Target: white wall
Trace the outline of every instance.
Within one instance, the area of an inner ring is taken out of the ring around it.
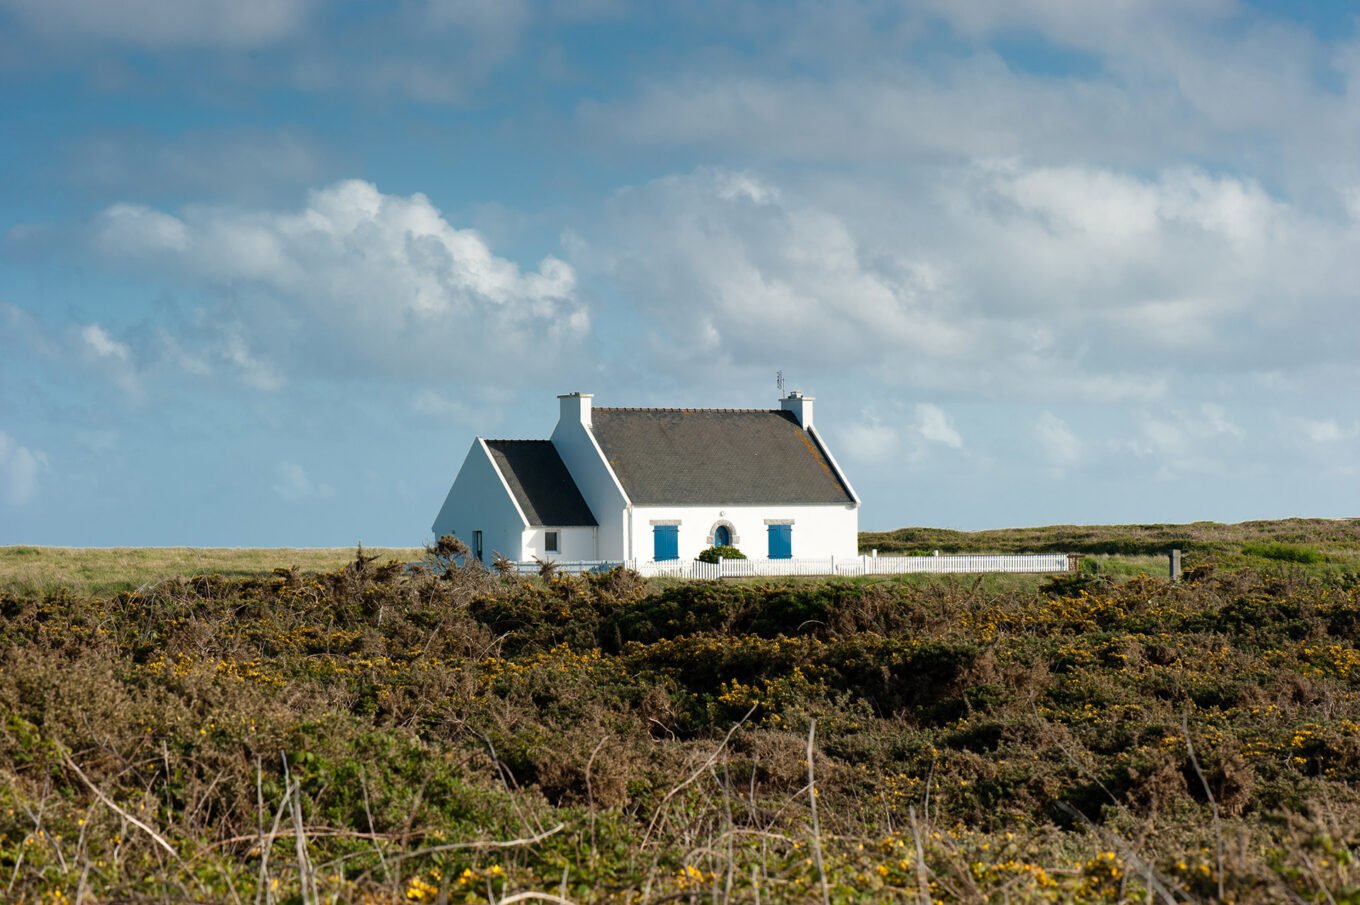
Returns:
[[[561,417],[550,438],[598,523],[598,559],[620,560],[626,557],[627,498],[608,467],[593,437],[579,418],[571,415],[568,405],[563,404]],[[647,551],[651,550],[649,537]]]
[[[679,556],[681,560],[694,559],[698,553],[712,545],[710,538],[715,523],[729,523],[737,539],[732,544],[752,559],[765,559],[768,555],[768,537],[766,520],[792,520],[792,555],[799,558],[858,557],[858,508],[849,504],[813,506],[702,506],[636,507],[633,514],[633,557],[640,561],[651,560],[653,555],[653,521],[679,521]]]
[[[435,521],[432,529],[436,539],[446,534],[453,534],[473,549],[475,530],[482,530],[484,561],[489,565],[497,552],[512,560],[524,560],[523,541],[527,524],[494,465],[482,439],[474,441]]]
[[[601,556],[596,548],[596,528],[580,526],[558,527],[529,527],[523,531],[523,561],[535,559],[547,559],[567,561],[596,561],[607,558],[617,560],[623,558],[619,556],[605,557]],[[552,530],[559,531],[559,552],[549,553],[546,549],[545,533]]]

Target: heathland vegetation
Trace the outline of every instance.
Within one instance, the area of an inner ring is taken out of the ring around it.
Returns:
[[[438,902],[1175,901],[1360,902],[1360,522],[1340,522],[1310,531],[1184,528],[1185,581],[1134,574],[1114,551],[1088,548],[1081,573],[1001,584],[965,577],[729,583],[646,583],[625,570],[590,576],[511,577],[434,560],[420,569],[354,552],[343,566],[189,578],[133,576],[130,589],[103,591],[96,575],[68,587],[12,578],[10,552],[0,549],[0,899],[22,901]],[[905,547],[967,549],[967,543],[905,536]],[[1150,558],[1164,545],[1128,551]]]

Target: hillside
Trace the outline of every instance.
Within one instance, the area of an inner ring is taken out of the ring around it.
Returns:
[[[931,528],[905,528],[884,532],[860,532],[861,550],[877,549],[882,553],[926,552],[936,549],[952,552],[993,552],[998,553],[1053,552],[1128,555],[1163,555],[1172,548],[1205,553],[1233,552],[1245,545],[1280,543],[1308,545],[1325,553],[1360,553],[1360,519],[1292,519],[1230,523],[1202,522],[1179,524],[1083,526],[1067,525],[965,532]]]
[[[285,568],[263,577],[171,579],[119,594],[0,592],[0,880],[14,900],[367,902],[474,901],[660,902],[665,901],[1134,901],[1218,897],[1238,902],[1357,901],[1360,886],[1360,576],[1343,565],[1247,556],[1222,569],[1203,557],[1182,584],[1088,572],[999,589],[968,579],[654,585],[622,571],[588,578],[506,579],[475,570],[415,571],[359,556],[342,569],[313,573]]]

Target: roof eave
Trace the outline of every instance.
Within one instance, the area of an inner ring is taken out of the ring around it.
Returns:
[[[817,431],[815,425],[809,424],[805,429],[814,440],[832,468],[856,507],[860,506],[862,502],[860,498],[826,443]]]

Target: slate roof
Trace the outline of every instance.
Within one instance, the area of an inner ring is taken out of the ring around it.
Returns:
[[[549,526],[596,526],[597,522],[553,444],[547,440],[485,440],[486,445],[495,463],[531,524]]]
[[[855,501],[815,439],[805,431],[791,413],[777,410],[595,408],[592,413],[592,431],[630,499],[637,505],[847,504]]]

